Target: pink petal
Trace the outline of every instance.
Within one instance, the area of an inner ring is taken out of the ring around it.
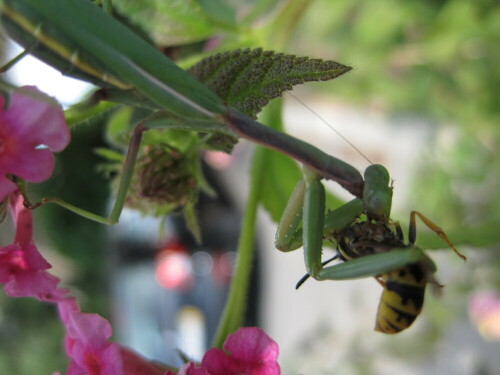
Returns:
[[[11,209],[14,219],[16,227],[16,234],[14,242],[22,244],[28,244],[32,243],[33,237],[33,219],[32,215],[31,210],[24,206],[24,199],[20,192],[17,192],[10,200],[10,205]]]
[[[67,299],[68,297],[69,290],[68,289],[60,288],[56,288],[46,295],[44,296],[43,301],[54,303],[58,303],[62,300]]]
[[[105,375],[109,374],[118,375],[125,375],[123,368],[123,362],[121,356],[119,345],[115,343],[107,343],[107,345],[97,350],[93,350],[87,347],[80,341],[75,341],[70,352],[72,367],[74,367],[73,372],[78,373],[77,369],[80,369],[82,374],[95,375]]]
[[[17,152],[2,156],[2,165],[6,172],[20,177],[31,182],[41,182],[48,179],[51,175],[54,168],[55,160],[52,152],[48,149],[35,149],[32,147],[24,147]]]
[[[218,349],[214,348],[207,351],[204,356],[202,362],[202,366],[206,367],[211,375],[275,375],[280,374],[280,367],[276,361],[278,356],[278,345],[261,330],[255,327],[249,327],[245,328],[241,328],[236,332],[228,336],[223,346],[226,351],[230,353],[229,355]]]
[[[43,270],[51,267],[49,263],[43,258],[34,245],[25,245],[13,244],[0,249],[0,282],[5,283],[4,288],[6,294],[15,297],[34,297],[40,300],[51,300],[56,291],[59,280]]]
[[[101,352],[99,356],[102,367],[101,373],[95,375],[105,375],[109,374],[118,375],[126,375],[123,366],[123,362],[121,354],[120,346],[115,343],[110,343],[106,349]]]
[[[202,360],[201,365],[207,369],[211,375],[226,375],[234,373],[228,371],[232,366],[232,362],[229,358],[226,353],[221,350],[217,348],[210,348],[204,355]]]
[[[0,201],[2,201],[10,194],[17,190],[17,186],[11,181],[5,177],[5,173],[8,173],[6,172],[0,174]]]
[[[71,322],[70,317],[71,313],[80,311],[80,308],[75,298],[71,297],[70,297],[63,299],[58,302],[58,310],[60,318],[63,323],[63,324],[66,328]]]
[[[49,178],[54,168],[54,157],[51,151],[60,151],[69,143],[70,137],[69,129],[65,122],[62,108],[52,99],[43,94],[34,87],[24,87],[24,93],[16,92],[12,94],[10,107],[6,110],[1,105],[0,110],[0,195],[2,199],[13,190],[12,182],[8,181],[4,175],[9,174],[17,176],[31,182],[40,182]]]
[[[21,244],[25,257],[29,270],[40,270],[49,269],[53,267],[43,257],[38,250],[36,246],[30,244],[26,245]]]
[[[59,279],[44,271],[33,271],[19,274],[9,282],[4,285],[4,289],[6,294],[13,297],[33,297],[42,300],[51,295],[56,288],[59,281]]]
[[[24,255],[21,247],[17,244],[13,244],[0,248],[0,283],[5,284],[15,277],[14,276],[15,264],[12,263],[16,262],[20,261],[24,262],[24,259],[18,259]]]
[[[68,335],[73,338],[82,342],[84,346],[97,350],[98,350],[107,345],[107,340],[110,336],[111,338],[112,330],[111,326],[107,320],[97,314],[92,314],[76,312],[72,312],[70,315],[70,322],[67,328]]]
[[[66,147],[70,139],[70,132],[64,118],[64,112],[54,99],[50,98],[33,86],[25,86],[21,88],[27,93],[13,92],[11,100],[11,105],[8,109],[0,115],[0,121],[11,131],[33,147],[40,145],[44,145],[48,147],[53,151],[60,151]],[[29,96],[29,92],[34,93],[34,96]]]
[[[88,375],[86,370],[82,369],[79,365],[78,366],[75,362],[71,361],[65,374],[66,375]]]
[[[111,335],[111,327],[108,321],[96,314],[88,314],[75,311],[78,307],[75,301],[70,298],[59,302],[59,311],[66,328],[67,332],[65,343],[66,350],[71,359],[71,362],[67,373],[81,374],[96,375],[104,375],[108,374],[125,375],[123,368],[123,363],[119,345],[106,341]]]
[[[261,361],[276,361],[279,353],[279,348],[276,342],[271,339],[264,331],[256,327],[243,327],[228,336],[224,343],[223,348],[232,354],[237,359],[248,362]]]

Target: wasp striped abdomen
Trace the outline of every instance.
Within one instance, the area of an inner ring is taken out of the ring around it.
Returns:
[[[381,275],[381,277],[385,284],[379,305],[376,320],[375,330],[387,334],[395,334],[409,327],[420,313],[422,309],[427,281],[426,271],[421,263],[415,263]]]

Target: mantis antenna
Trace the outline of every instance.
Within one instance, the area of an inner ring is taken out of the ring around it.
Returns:
[[[336,129],[327,121],[311,108],[305,103],[296,96],[290,92],[287,93],[291,96],[302,105],[312,113],[321,121],[333,131],[342,139],[361,155],[369,164],[373,165],[373,162],[357,147],[348,139],[343,135]]]

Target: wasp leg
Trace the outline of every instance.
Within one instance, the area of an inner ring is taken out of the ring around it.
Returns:
[[[382,276],[378,275],[380,276],[375,276],[374,278],[384,289],[386,285],[382,278]]]
[[[426,226],[437,234],[440,238],[444,240],[453,251],[462,259],[466,260],[466,257],[459,252],[453,245],[449,240],[443,230],[422,214],[417,211],[412,211],[410,215],[409,238],[410,245],[414,245],[416,238],[416,221],[415,216],[417,214],[420,219]]]

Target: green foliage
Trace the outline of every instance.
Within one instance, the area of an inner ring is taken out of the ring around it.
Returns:
[[[335,78],[352,69],[334,61],[325,61],[318,59],[311,59],[307,57],[299,57],[266,51],[258,48],[253,50],[249,49],[232,51],[216,54],[202,60],[188,70],[195,78],[204,83],[230,105],[255,118],[256,114],[272,99],[281,96],[285,90],[291,90],[294,85],[312,81],[325,81]]]
[[[199,4],[195,1],[177,0],[162,1],[160,0],[113,0],[113,6],[133,24],[143,29],[156,45],[163,46],[168,46],[184,44],[205,39],[213,35],[214,31],[212,12],[209,8],[209,14],[205,12],[206,6]]]
[[[444,226],[462,227],[485,220],[498,220],[500,216],[500,200],[496,192],[499,188],[500,151],[500,105],[498,93],[500,82],[500,9],[494,1],[465,1],[461,0],[402,2],[390,0],[336,2],[317,0],[306,15],[294,42],[305,54],[320,55],[333,50],[345,61],[354,62],[356,71],[347,82],[343,80],[334,86],[336,94],[356,101],[362,106],[374,106],[395,113],[407,112],[438,119],[440,127],[435,127],[426,147],[427,160],[413,182],[411,201],[419,202],[419,209],[429,212]],[[443,131],[443,122],[450,124],[446,130],[447,144],[437,143]],[[329,89],[327,84],[318,89]]]
[[[288,157],[273,151],[266,150],[265,153],[267,158],[266,165],[264,172],[262,192],[262,203],[270,215],[273,221],[278,222],[283,212],[294,185],[303,176],[296,163]]]
[[[65,368],[68,361],[61,349],[64,330],[57,317],[56,309],[51,304],[43,304],[34,299],[24,298],[15,299],[1,294],[0,299],[2,322],[0,329],[0,374],[31,374],[36,373],[50,374]]]

